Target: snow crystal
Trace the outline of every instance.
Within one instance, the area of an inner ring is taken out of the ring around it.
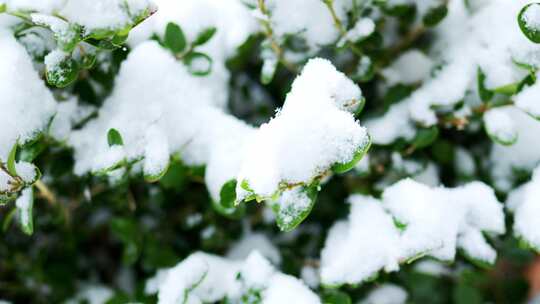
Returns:
[[[56,102],[34,69],[30,58],[23,47],[17,43],[9,32],[0,29],[0,58],[3,58],[0,62],[0,91],[3,95],[0,99],[0,135],[0,159],[6,161],[9,152],[17,141],[23,143],[35,138],[38,132],[44,129],[55,112]]]

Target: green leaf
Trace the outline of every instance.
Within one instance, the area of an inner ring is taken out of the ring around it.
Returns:
[[[477,82],[479,94],[482,101],[486,102],[492,99],[494,94],[493,91],[487,89],[485,85],[485,82],[486,76],[483,71],[480,67],[478,67],[477,72]]]
[[[433,126],[433,127],[421,129],[417,132],[415,139],[413,141],[412,146],[416,149],[422,149],[429,146],[435,142],[439,135],[439,129],[435,126]]]
[[[439,6],[429,9],[425,15],[424,14],[423,21],[424,25],[429,26],[427,27],[432,27],[436,25],[445,18],[448,12],[447,6],[444,4]]]
[[[8,156],[7,165],[7,169],[9,173],[13,176],[17,176],[18,175],[16,169],[16,157],[17,153],[18,143],[15,143],[10,152]]]
[[[12,208],[6,215],[2,224],[2,231],[5,232],[8,230],[14,217],[14,216],[17,212],[17,208]]]
[[[201,53],[195,52],[191,52],[183,58],[184,63],[188,66],[188,70],[192,75],[199,76],[207,76],[211,72],[212,68],[213,61],[208,55]]]
[[[166,47],[170,49],[173,53],[178,54],[185,50],[186,46],[186,39],[184,34],[180,26],[174,23],[169,22],[166,27],[164,43]]]
[[[186,183],[187,179],[187,173],[188,169],[182,162],[178,161],[173,161],[169,166],[168,170],[165,174],[159,181],[160,185],[164,187],[163,188],[180,192],[183,188]]]
[[[146,182],[153,183],[157,182],[160,180],[165,176],[168,171],[170,163],[169,163],[164,167],[163,171],[162,169],[158,174],[145,174],[144,177]]]
[[[107,136],[108,141],[108,145],[111,147],[117,145],[123,146],[123,140],[121,135],[117,129],[112,128],[110,129],[109,130]]]
[[[55,39],[57,42],[58,48],[66,52],[72,52],[81,40],[82,38],[81,32],[82,30],[80,26],[75,24],[69,24],[67,32],[55,33]]]
[[[352,302],[350,297],[347,293],[337,290],[332,290],[327,292],[323,295],[322,299],[323,304],[351,304]]]
[[[223,207],[227,208],[231,208],[235,206],[234,205],[236,200],[236,189],[237,183],[236,179],[232,179],[225,183],[222,187],[220,193],[220,203]]]
[[[120,240],[121,240],[124,245],[123,258],[123,262],[128,265],[133,264],[137,259],[140,253],[139,244],[140,237],[140,233],[138,229],[137,224],[133,219],[129,218],[119,218],[121,217],[112,219],[110,228],[113,235]]]
[[[314,182],[313,184],[307,187],[304,187],[301,191],[305,193],[309,199],[309,204],[305,205],[305,204],[298,205],[293,202],[289,202],[285,204],[286,208],[282,208],[279,202],[273,205],[272,208],[276,216],[276,222],[281,231],[288,232],[294,230],[298,225],[304,221],[306,217],[310,214],[313,207],[317,199],[319,188],[318,182]],[[278,199],[283,199],[283,195],[282,197]]]
[[[195,46],[197,46],[202,45],[208,42],[215,34],[217,30],[215,27],[211,27],[209,28],[208,28],[199,33],[192,45]]]
[[[540,3],[531,3],[522,8],[518,16],[518,23],[521,30],[526,37],[531,41],[535,43],[540,43],[540,28],[535,20],[532,25],[529,19],[528,21],[529,15],[535,16],[536,14],[535,10],[540,10]]]
[[[77,62],[70,57],[68,55],[64,60],[59,63],[54,67],[46,69],[46,76],[47,82],[51,85],[59,88],[63,88],[69,85],[74,82],[77,78],[79,70],[79,66]]]
[[[346,163],[339,164],[335,164],[332,168],[332,170],[336,173],[340,174],[345,173],[349,171],[354,168],[357,164],[363,157],[368,151],[371,146],[371,139],[368,135],[367,141],[360,147],[357,150],[353,156],[352,160]]]
[[[4,13],[5,12],[7,8],[5,3],[1,3],[3,4],[0,4],[0,13]]]

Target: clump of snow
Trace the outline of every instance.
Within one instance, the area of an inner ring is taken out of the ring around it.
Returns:
[[[526,112],[535,118],[540,119],[540,99],[537,97],[540,96],[540,83],[536,82],[535,84],[531,86],[524,89],[515,97],[515,105],[522,110]],[[534,6],[540,7],[540,5],[536,5]]]
[[[184,162],[189,165],[207,164],[206,178],[213,198],[219,201],[219,192],[223,184],[236,176],[242,143],[252,132],[252,128],[233,117],[212,106],[212,100],[216,97],[213,85],[203,78],[191,76],[185,66],[175,60],[173,56],[153,42],[147,42],[136,47],[123,64],[116,80],[115,90],[98,113],[98,118],[87,123],[83,129],[73,132],[70,137],[70,144],[74,146],[76,162],[75,173],[82,174],[92,170],[106,169],[111,163],[102,160],[119,159],[111,156],[116,148],[109,148],[107,142],[107,131],[112,128],[117,129],[123,138],[125,154],[128,162],[148,156],[143,167],[146,173],[151,174],[163,168],[167,162],[169,153],[180,153]],[[149,145],[157,141],[158,145]]]
[[[433,67],[433,63],[431,59],[421,51],[414,49],[406,52],[401,55],[388,67],[381,72],[388,85],[403,84],[409,85],[418,83],[428,78]]]
[[[270,197],[278,190],[280,183],[295,184],[308,184],[336,163],[346,163],[351,161],[356,151],[366,146],[369,141],[366,129],[360,126],[353,116],[348,110],[354,110],[362,97],[360,89],[343,74],[337,71],[330,62],[322,59],[312,59],[306,65],[300,76],[294,82],[283,107],[270,122],[261,126],[248,146],[238,176],[239,184],[237,188],[238,199],[241,200],[250,194],[241,186],[244,180],[253,192],[263,197]]]
[[[375,118],[368,119],[365,124],[368,129],[373,141],[373,143],[381,145],[386,145],[390,144],[399,138],[410,140],[416,135],[416,129],[412,121],[409,116],[409,112],[408,103],[404,102],[400,102],[391,106],[387,112],[383,116]]]
[[[385,190],[380,201],[374,198],[356,195],[351,197],[351,211],[348,221],[337,222],[330,231],[321,255],[321,277],[324,284],[336,285],[361,283],[373,277],[382,269],[386,271],[397,271],[400,263],[422,256],[428,255],[444,261],[454,260],[457,247],[463,249],[467,257],[489,264],[495,263],[496,253],[484,239],[482,232],[501,234],[505,232],[503,207],[497,200],[493,190],[481,182],[473,182],[457,188],[430,187],[409,179],[403,179]]]
[[[3,58],[0,62],[0,91],[3,95],[0,99],[0,150],[0,160],[7,161],[8,154],[17,141],[21,144],[34,138],[40,132],[44,130],[55,111],[56,103],[52,95],[34,69],[31,59],[22,46],[13,38],[12,34],[7,31],[0,29],[0,58]]]
[[[281,255],[279,251],[267,236],[261,233],[256,233],[248,232],[237,242],[231,246],[226,255],[227,259],[240,260],[245,259],[251,252],[255,250],[261,254],[271,262],[275,265],[281,264]]]
[[[343,39],[354,42],[359,41],[366,38],[372,34],[374,32],[375,28],[375,24],[373,20],[369,18],[360,18],[356,23],[353,27],[353,28],[348,31],[343,38]]]
[[[540,204],[539,200],[540,190],[540,166],[534,172],[531,181],[512,191],[509,196],[507,203],[509,209],[514,212],[514,225],[513,229],[516,236],[524,240],[525,242],[538,251],[540,251],[540,233],[538,227],[538,220],[540,216]]]
[[[505,110],[504,108],[495,108],[491,109],[484,113],[483,118],[485,126],[487,133],[497,141],[501,142],[503,144],[510,144],[514,143],[517,139],[518,135],[514,122],[510,116]]]
[[[85,28],[88,33],[94,30],[117,30],[122,29],[132,24],[135,17],[142,15],[143,11],[151,7],[151,1],[147,0],[96,0],[92,1],[78,0],[68,0],[59,12],[60,15],[66,18],[71,22],[77,23]]]
[[[540,123],[528,115],[515,108],[505,108],[505,110],[511,118],[515,125],[518,135],[517,142],[510,146],[505,146],[495,143],[493,144],[489,159],[489,166],[492,168],[490,172],[494,182],[494,186],[499,189],[507,191],[511,189],[515,180],[515,170],[530,172],[540,163],[540,150],[531,148],[531,144],[537,141],[540,130]]]
[[[315,50],[321,46],[335,42],[338,38],[340,34],[335,25],[329,10],[323,1],[299,0],[295,1],[283,0],[270,0],[265,2],[270,12],[270,21],[273,29],[276,36],[282,38],[288,34],[295,34],[305,39],[307,44],[310,49]],[[341,20],[345,20],[346,14],[352,3],[351,1],[335,0],[333,5],[337,15]]]
[[[212,302],[223,300],[235,302],[248,295],[255,293],[260,295],[263,303],[283,303],[283,299],[290,300],[295,303],[306,304],[320,303],[318,297],[306,286],[296,278],[277,272],[271,264],[257,251],[252,251],[245,260],[231,260],[200,252],[194,253],[173,268],[159,271],[156,276],[147,282],[146,289],[148,293],[158,293],[158,304],[177,303],[186,299],[187,303]]]
[[[257,31],[257,21],[250,16],[250,11],[241,1],[235,0],[184,0],[180,1],[158,0],[153,2],[158,6],[157,12],[150,18],[146,20],[131,31],[128,43],[135,46],[150,38],[154,33],[163,38],[168,23],[173,22],[181,26],[188,42],[194,41],[199,34],[208,28],[215,27],[217,31],[210,41],[203,45],[197,47],[197,51],[207,54],[212,58],[212,70],[210,74],[204,77],[210,88],[214,89],[215,95],[209,102],[222,108],[226,105],[229,79],[229,72],[225,65],[226,60],[235,54],[238,47],[244,43],[250,35]]]
[[[386,283],[378,287],[371,291],[364,300],[360,301],[361,304],[405,304],[407,300],[408,296],[406,290],[399,286],[390,283]]]
[[[72,298],[67,300],[65,304],[77,304],[82,302],[90,304],[104,304],[112,298],[113,298],[114,292],[110,288],[100,285],[88,284],[81,287],[77,294]]]
[[[20,222],[23,227],[32,227],[32,218],[33,196],[33,191],[31,187],[23,190],[21,194],[17,199],[15,204],[19,213],[19,218]],[[23,228],[28,229],[31,231],[32,228]]]
[[[399,236],[399,231],[394,225],[392,217],[384,211],[383,207],[379,201],[373,198],[359,195],[355,195],[349,198],[351,209],[348,221],[337,222],[330,230],[324,248],[321,253],[321,279],[324,284],[337,285],[345,283],[352,284],[361,282],[375,275],[379,270],[384,268],[388,271],[398,270],[398,260],[400,251]]]

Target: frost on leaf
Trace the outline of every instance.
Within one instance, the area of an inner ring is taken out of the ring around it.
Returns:
[[[306,286],[296,278],[280,273],[257,251],[252,251],[245,260],[232,260],[200,252],[194,253],[176,266],[170,269],[160,270],[156,276],[148,281],[146,285],[146,292],[150,294],[158,293],[158,304],[214,302],[223,300],[233,303],[243,303],[249,300],[259,303],[275,304],[287,302],[303,304],[316,304],[321,302],[317,296]]]
[[[483,237],[482,232],[496,234],[505,233],[503,207],[497,200],[493,190],[483,183],[475,182],[456,188],[433,188],[406,178],[385,190],[380,201],[371,197],[357,196],[351,197],[351,211],[348,221],[337,222],[330,231],[321,255],[321,275],[323,284],[334,285],[361,283],[374,277],[380,270],[395,271],[399,269],[399,264],[427,255],[445,261],[454,260],[457,248],[462,249],[465,256],[482,265],[495,263],[496,253]]]

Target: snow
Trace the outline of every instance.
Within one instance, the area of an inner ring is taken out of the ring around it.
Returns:
[[[491,188],[480,182],[473,182],[457,188],[430,187],[410,179],[404,179],[389,187],[384,191],[381,200],[365,196],[357,195],[351,196],[351,211],[347,221],[338,221],[330,230],[321,254],[321,283],[330,285],[357,284],[370,279],[383,269],[387,272],[399,270],[399,264],[415,258],[427,255],[443,261],[454,260],[457,248],[461,248],[469,258],[489,264],[495,263],[496,253],[483,237],[482,232],[487,232],[496,235],[503,234],[505,230],[503,208]]]
[[[525,21],[526,27],[530,29],[530,30],[537,31],[540,29],[540,5],[534,3],[528,7],[524,12],[522,16],[523,20]]]
[[[17,199],[15,204],[18,210],[20,222],[23,227],[31,227],[32,223],[32,218],[33,196],[33,192],[32,188],[25,188]]]
[[[226,60],[236,54],[237,48],[245,42],[249,36],[257,30],[257,21],[251,16],[248,8],[239,0],[185,0],[181,1],[157,0],[153,2],[159,7],[156,13],[131,31],[128,42],[131,46],[135,46],[147,40],[154,34],[163,37],[168,23],[173,22],[181,26],[188,42],[194,41],[198,34],[207,28],[215,27],[217,31],[211,40],[204,45],[197,47],[197,51],[209,55],[212,59],[212,71],[210,75],[204,77],[207,83],[212,83],[211,87],[215,90],[215,96],[208,101],[219,107],[224,107],[227,100],[229,73],[225,65]]]
[[[55,114],[56,103],[52,95],[34,69],[30,58],[23,47],[17,43],[10,33],[0,28],[0,56],[1,60],[0,65],[0,91],[2,95],[0,102],[0,144],[0,159],[6,161],[9,152],[16,143],[22,144],[36,137],[38,133],[45,129],[50,119]]]
[[[19,11],[17,10],[24,11],[37,11],[50,14],[59,9],[65,1],[63,0],[42,0],[38,1],[32,0],[6,0],[5,2],[7,6],[10,10]]]
[[[240,260],[245,259],[252,251],[256,250],[272,263],[272,264],[277,265],[281,264],[282,259],[281,254],[278,249],[267,236],[261,233],[248,232],[238,241],[231,246],[228,251],[226,255],[227,259]]]
[[[486,130],[488,134],[496,140],[504,144],[511,144],[516,141],[518,136],[516,128],[514,122],[510,116],[505,110],[504,108],[495,108],[491,109],[484,113],[483,118]]]
[[[151,6],[150,0],[96,0],[92,1],[80,0],[68,0],[58,13],[71,21],[83,26],[88,33],[94,30],[119,30],[133,23],[133,18],[142,14],[144,10]]]
[[[296,34],[305,39],[309,48],[316,51],[320,46],[329,44],[335,42],[338,38],[340,33],[335,26],[330,12],[323,1],[301,0],[292,1],[286,0],[269,0],[265,3],[270,12],[270,19],[275,35],[281,39],[288,34]],[[338,17],[342,20],[345,20],[347,8],[351,6],[351,2],[343,0],[334,1],[334,8]]]
[[[515,105],[520,109],[526,112],[532,116],[536,118],[540,119],[540,83],[537,82],[530,87],[526,87],[525,89],[515,96],[514,101],[515,99]],[[540,7],[538,4],[534,6]]]
[[[105,169],[114,161],[120,160],[114,153],[121,148],[109,148],[106,137],[109,129],[116,128],[123,137],[126,159],[132,161],[148,155],[143,167],[146,174],[152,174],[164,168],[169,156],[165,154],[180,153],[184,162],[189,165],[207,164],[206,178],[213,198],[219,201],[219,192],[223,184],[236,176],[241,156],[240,147],[252,131],[252,128],[233,117],[212,106],[212,100],[218,93],[214,91],[215,86],[204,78],[190,76],[185,66],[175,60],[173,56],[153,42],[146,42],[135,48],[123,64],[116,81],[115,89],[98,113],[98,118],[90,121],[83,129],[75,131],[71,134],[69,142],[75,149],[75,173],[83,174],[91,170]]]
[[[243,260],[237,260],[227,259],[201,252],[194,253],[171,269],[158,271],[155,277],[147,281],[146,292],[152,294],[158,292],[158,304],[178,303],[181,299],[187,299],[188,303],[214,302],[226,299],[234,302],[251,292],[261,293],[263,303],[282,303],[283,299],[292,299],[294,303],[303,303],[310,304],[320,303],[318,297],[298,279],[278,272],[258,251],[253,251]]]
[[[87,284],[89,285],[82,286],[78,292],[73,298],[66,301],[66,304],[75,304],[83,302],[90,304],[104,304],[112,298],[114,294],[113,290],[105,286],[92,284]]]
[[[375,24],[373,20],[369,18],[360,18],[356,23],[353,27],[353,28],[348,31],[344,37],[346,40],[354,42],[359,41],[368,37],[369,36],[374,32],[375,28]]]
[[[395,227],[391,216],[385,212],[380,202],[373,198],[359,195],[350,196],[351,211],[347,222],[337,222],[330,230],[325,245],[321,253],[321,279],[324,284],[331,285],[337,285],[345,283],[352,284],[359,283],[375,275],[380,269],[384,268],[388,271],[398,270],[399,238],[399,231]]]
[[[423,81],[428,78],[433,67],[433,62],[429,57],[419,50],[414,49],[405,52],[398,57],[390,66],[382,70],[382,74],[389,86],[400,84],[412,85]]]
[[[246,157],[242,163],[238,176],[239,184],[237,188],[238,201],[244,199],[250,193],[241,187],[244,180],[252,191],[262,197],[271,197],[278,189],[280,183],[308,185],[314,178],[323,173],[336,163],[345,163],[351,161],[355,152],[368,144],[369,139],[365,128],[361,127],[348,110],[354,110],[362,96],[359,88],[350,80],[332,66],[330,62],[322,59],[312,59],[305,66],[300,76],[296,78],[282,108],[270,122],[261,126],[245,150]]]
[[[278,304],[287,303],[310,304],[320,304],[321,302],[318,298],[315,293],[310,290],[303,282],[291,276],[280,274],[276,274],[270,279],[268,288],[263,293],[263,299],[262,304]]]
[[[540,203],[538,200],[540,193],[540,167],[537,167],[534,172],[531,181],[512,191],[509,196],[507,203],[509,209],[514,212],[514,224],[513,229],[515,235],[523,240],[538,251],[540,250],[540,232],[538,227],[540,212]]]
[[[507,191],[510,190],[515,180],[514,172],[518,170],[530,172],[540,163],[540,150],[531,148],[531,144],[537,141],[540,130],[540,123],[528,115],[515,108],[505,108],[505,110],[510,116],[516,127],[518,137],[517,142],[510,146],[505,146],[494,143],[491,150],[488,163],[491,169],[490,173],[494,181],[494,186],[498,189]]]
[[[390,283],[386,283],[381,285],[370,291],[366,298],[359,303],[364,304],[405,304],[407,300],[408,296],[406,290],[399,286]]]
[[[416,133],[416,129],[409,117],[409,112],[408,103],[404,102],[399,102],[399,103],[392,105],[386,113],[382,116],[375,118],[368,119],[365,124],[368,129],[374,144],[385,145],[390,144],[399,138],[409,140],[413,139]]]
[[[435,43],[428,52],[429,59],[414,50],[404,54],[382,73],[390,84],[420,82],[423,84],[400,104],[392,106],[388,113],[371,123],[377,125],[379,131],[374,134],[374,142],[388,144],[399,138],[410,136],[412,127],[406,120],[411,119],[424,126],[431,126],[437,123],[436,108],[452,108],[465,98],[467,91],[477,92],[476,70],[479,66],[486,76],[485,84],[488,89],[494,89],[517,83],[527,75],[527,71],[514,63],[534,64],[534,55],[540,50],[540,46],[531,42],[522,34],[516,21],[519,10],[528,2],[523,0],[515,1],[493,0],[469,12],[463,1],[450,1],[448,16],[434,30]],[[435,73],[429,73],[433,66],[439,67]],[[493,33],[497,33],[498,39],[493,39]],[[399,122],[392,126],[388,121]]]

